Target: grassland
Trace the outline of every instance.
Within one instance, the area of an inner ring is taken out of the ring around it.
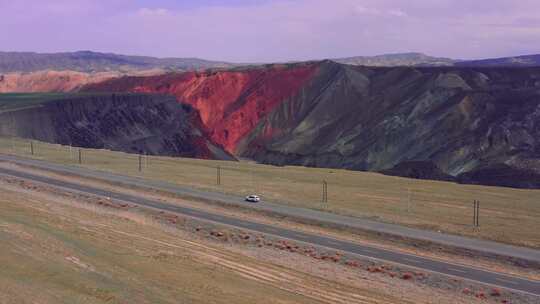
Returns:
[[[0,111],[13,110],[13,109],[24,108],[34,106],[45,103],[49,101],[59,99],[66,98],[69,96],[73,96],[73,94],[57,93],[6,93],[4,94],[0,94]]]
[[[290,293],[241,276],[225,269],[217,270],[215,265],[202,263],[177,241],[172,241],[173,246],[152,242],[148,240],[168,240],[172,238],[159,231],[130,222],[120,221],[114,222],[87,211],[55,207],[54,212],[36,201],[30,201],[5,191],[0,201],[0,239],[3,248],[0,252],[0,262],[2,266],[0,273],[0,303],[235,303],[319,303],[317,301]],[[128,232],[137,231],[136,235]]]
[[[276,167],[244,162],[232,162],[160,157],[143,158],[142,172],[138,172],[138,156],[103,150],[83,149],[82,153],[83,167],[154,179],[202,189],[238,194],[258,193],[266,200],[301,207],[401,224],[414,227],[458,234],[536,248],[540,248],[540,191],[468,185],[385,176],[380,174],[342,170],[295,167]],[[75,149],[63,146],[41,143],[34,143],[35,155],[31,156],[29,140],[2,138],[0,142],[0,153],[9,153],[66,164],[78,165],[78,156]],[[481,201],[480,228],[473,228],[473,200]],[[328,203],[321,203],[322,180],[328,181]],[[221,167],[221,185],[216,185],[217,166]]]
[[[411,302],[363,288],[354,288],[247,256],[219,247],[178,230],[167,227],[140,213],[107,210],[85,202],[80,198],[69,198],[51,193],[27,191],[2,182],[0,184],[0,241],[2,245],[0,252],[0,304],[21,303],[240,303],[340,303],[382,303],[394,304]]]

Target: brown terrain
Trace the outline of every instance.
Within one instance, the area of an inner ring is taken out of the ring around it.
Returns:
[[[5,74],[0,76],[0,93],[23,92],[70,92],[78,89],[85,85],[102,81],[118,76],[118,74],[114,72],[107,72],[92,74],[70,71],[38,71],[40,72],[24,73],[13,73]]]
[[[115,71],[90,73],[66,70],[46,70],[31,72],[16,72],[0,75],[0,93],[16,93],[14,92],[29,93],[58,92],[71,92],[76,91],[87,85],[100,82],[111,79],[128,75],[151,76],[165,73],[160,69],[148,69],[150,70],[136,71],[125,73]]]

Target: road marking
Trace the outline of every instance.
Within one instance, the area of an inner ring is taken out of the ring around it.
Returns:
[[[463,270],[452,268],[448,268],[448,270],[461,273],[466,273],[468,272]]]
[[[276,233],[281,232],[275,228],[271,227],[265,227],[266,230],[271,232]]]
[[[332,240],[327,240],[326,242],[329,244],[336,246],[338,246],[341,244],[337,242]]]
[[[512,284],[517,285],[518,285],[518,283],[514,281],[504,279],[496,278],[494,279],[501,282]]]

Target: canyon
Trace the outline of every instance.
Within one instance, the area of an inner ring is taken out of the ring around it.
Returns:
[[[143,92],[175,95],[179,102],[189,104],[200,112],[204,127],[210,132],[212,140],[234,155],[273,165],[296,165],[386,172],[387,174],[411,176],[445,176],[436,179],[454,180],[464,182],[531,188],[539,187],[540,157],[540,68],[409,67],[362,67],[339,64],[331,61],[323,61],[284,65],[270,65],[253,68],[240,68],[230,71],[214,71],[147,77],[123,77],[85,86],[84,92]],[[418,167],[412,175],[400,169],[400,164],[410,162]],[[499,173],[495,174],[480,174],[486,170]],[[515,172],[510,176],[503,173],[508,170]]]

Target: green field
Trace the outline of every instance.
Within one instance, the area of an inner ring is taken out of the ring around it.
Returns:
[[[37,106],[51,101],[67,99],[81,97],[91,96],[108,95],[108,93],[0,93],[0,112],[9,111],[23,108],[27,108]]]
[[[181,158],[155,157],[143,158],[142,172],[138,172],[138,156],[113,151],[83,149],[81,166],[85,167],[169,182],[196,188],[244,195],[254,193],[261,195],[263,199],[283,204],[372,219],[424,229],[447,232],[536,248],[540,248],[540,190],[528,190],[470,185],[461,185],[453,183],[410,179],[386,176],[380,174],[343,170],[296,167],[277,167],[244,162],[213,161]],[[59,163],[78,165],[78,150],[63,146],[41,143],[34,143],[35,155],[31,156],[29,140],[2,138],[0,142],[0,152],[41,159]],[[473,228],[473,200],[480,200],[480,228]],[[321,203],[323,179],[328,182],[328,203]],[[217,166],[221,166],[221,185],[217,185]]]

